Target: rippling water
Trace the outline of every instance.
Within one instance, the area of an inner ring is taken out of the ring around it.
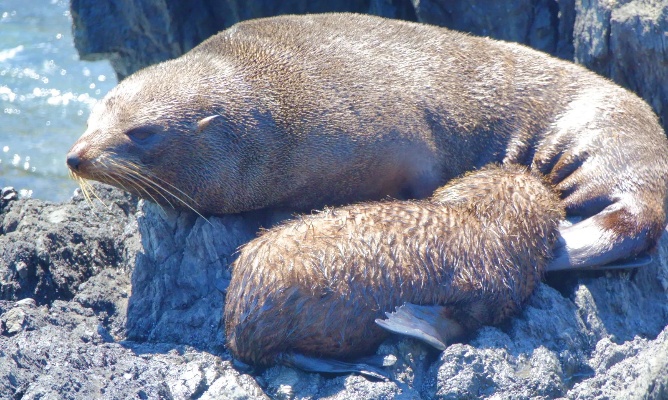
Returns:
[[[69,178],[65,164],[65,155],[72,144],[85,130],[86,120],[92,105],[117,83],[115,75],[108,62],[90,62],[80,61],[73,44],[68,0],[0,0],[0,187],[13,186],[24,196],[60,201],[70,198],[77,184]]]

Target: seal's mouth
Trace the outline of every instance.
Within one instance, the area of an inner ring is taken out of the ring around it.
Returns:
[[[90,159],[81,156],[79,152],[71,151],[67,156],[67,163],[70,175],[78,184],[85,198],[89,200],[93,197],[97,197],[94,189],[88,180],[93,180],[114,186],[131,193],[143,199],[152,201],[157,204],[176,209],[188,209],[203,217],[198,210],[199,205],[192,197],[179,188],[155,175],[139,164],[123,158],[114,153],[106,152],[97,157]]]

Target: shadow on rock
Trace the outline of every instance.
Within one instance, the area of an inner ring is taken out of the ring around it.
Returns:
[[[261,227],[268,227],[285,216],[283,214],[253,213],[204,218],[188,212],[181,212],[162,208],[146,201],[140,208],[138,219],[141,238],[141,249],[137,255],[132,278],[133,291],[128,304],[127,332],[129,340],[185,344],[200,349],[217,353],[223,353],[225,340],[222,316],[224,304],[224,292],[230,280],[230,265],[236,257],[236,252],[239,247],[256,236]]]

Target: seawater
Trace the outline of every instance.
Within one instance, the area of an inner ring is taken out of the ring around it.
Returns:
[[[77,185],[68,175],[65,159],[68,149],[85,130],[87,117],[93,104],[116,84],[115,74],[108,62],[93,62],[81,61],[74,47],[72,33],[72,22],[68,0],[0,0],[0,187],[14,186],[22,196],[62,202],[71,197]]]

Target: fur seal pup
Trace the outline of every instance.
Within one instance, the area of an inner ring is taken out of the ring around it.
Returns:
[[[467,35],[438,27],[364,15],[324,14],[320,15],[284,16],[242,22],[208,39],[179,58],[149,67],[125,79],[92,109],[87,130],[68,153],[67,164],[76,177],[102,181],[165,205],[193,209],[202,214],[225,214],[263,208],[302,210],[383,198],[424,198],[450,179],[493,162],[522,164],[547,176],[560,193],[569,216],[583,219],[571,227],[562,229],[551,269],[600,265],[638,254],[653,247],[666,225],[668,202],[668,142],[651,107],[632,93],[583,68],[521,45]]]
[[[289,222],[269,230],[244,246],[232,267],[232,279],[227,292],[224,316],[228,348],[235,357],[249,364],[265,366],[280,362],[315,370],[304,357],[350,359],[373,352],[388,333],[379,326],[420,338],[441,349],[452,339],[486,324],[497,324],[516,312],[541,280],[557,237],[559,221],[564,217],[563,207],[557,194],[539,177],[531,174],[523,167],[508,165],[481,169],[454,181],[436,192],[430,200],[371,202],[330,209]],[[373,321],[405,303],[402,309],[377,325]]]

